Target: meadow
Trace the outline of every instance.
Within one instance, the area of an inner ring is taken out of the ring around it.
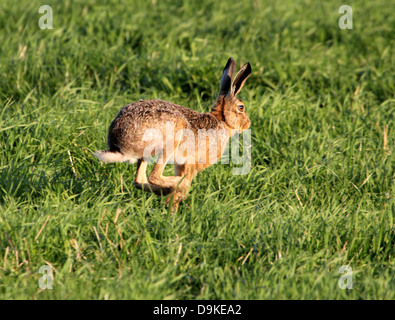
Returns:
[[[395,157],[395,14],[395,3],[384,0],[346,2],[353,8],[353,29],[338,28],[340,1],[258,1],[191,1],[99,1],[45,1],[53,10],[53,29],[39,29],[41,2],[22,0],[17,3],[0,0],[0,299],[395,299]],[[249,60],[253,72],[240,94],[252,122],[251,171],[245,175],[232,175],[233,164],[219,164],[206,169],[195,178],[189,196],[173,216],[165,205],[165,199],[136,189],[133,185],[136,166],[123,163],[103,165],[92,156],[93,151],[106,148],[107,128],[121,107],[139,99],[160,98],[202,112],[209,112],[218,92],[222,69],[229,57],[233,57],[239,67]],[[38,282],[43,275],[38,269],[47,264],[53,269],[53,289],[40,289]],[[346,265],[352,268],[353,289],[341,289],[339,268]]]

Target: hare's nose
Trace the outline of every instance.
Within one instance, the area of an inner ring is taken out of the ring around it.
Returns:
[[[243,126],[243,130],[245,130],[249,128],[251,124],[251,121],[248,117],[247,119]]]

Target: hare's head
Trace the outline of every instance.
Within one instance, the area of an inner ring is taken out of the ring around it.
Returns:
[[[236,129],[240,132],[249,128],[251,124],[251,122],[245,110],[245,105],[242,100],[238,99],[236,96],[244,85],[245,81],[251,75],[251,67],[249,63],[246,63],[239,71],[236,75],[233,81],[232,80],[236,65],[235,61],[231,58],[229,58],[222,75],[220,86],[220,91],[216,101],[212,108],[212,114],[220,120],[225,122],[230,129]]]

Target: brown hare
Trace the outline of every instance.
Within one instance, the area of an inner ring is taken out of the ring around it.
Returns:
[[[232,82],[236,64],[233,59],[229,58],[222,75],[219,94],[210,112],[200,113],[182,106],[159,100],[142,100],[123,107],[109,127],[108,140],[108,151],[96,151],[94,155],[103,162],[128,162],[133,163],[137,161],[138,165],[134,185],[139,189],[161,195],[169,195],[166,202],[167,206],[172,204],[172,211],[176,210],[180,201],[187,196],[192,180],[198,172],[213,164],[220,158],[230,137],[236,132],[241,132],[250,127],[251,122],[246,112],[244,103],[236,97],[251,73],[251,67],[248,62],[241,68]],[[166,163],[174,163],[175,176],[162,176]],[[151,156],[157,157],[157,161],[147,180],[146,170]]]

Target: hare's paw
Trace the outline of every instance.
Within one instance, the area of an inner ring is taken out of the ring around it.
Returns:
[[[148,183],[142,183],[134,182],[134,186],[139,189],[148,192],[152,192],[159,196],[164,195],[168,195],[174,192],[175,189],[173,188],[163,187],[155,185]]]
[[[166,200],[166,206],[170,206],[172,203],[172,207],[177,206],[182,201],[184,197],[184,193],[179,191],[177,191],[170,195],[169,195],[167,199]]]

